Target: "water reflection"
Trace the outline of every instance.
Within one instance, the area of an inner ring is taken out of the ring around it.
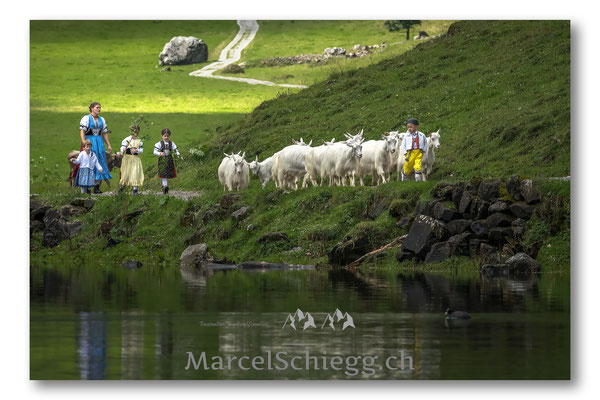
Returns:
[[[80,378],[86,380],[100,380],[105,379],[105,371],[107,362],[106,355],[106,322],[104,313],[100,312],[80,312],[79,317],[78,352],[79,356]]]
[[[147,268],[136,271],[82,266],[84,267],[31,267],[31,378],[36,379],[345,379],[538,379],[569,378],[569,277],[564,275],[545,275],[519,280],[505,278],[457,277],[411,271],[375,271],[365,274],[343,270],[326,271],[218,272],[196,269]],[[310,355],[316,357],[343,356],[377,357],[377,366],[372,373],[364,374],[359,361],[355,369],[279,370],[185,370],[188,352],[224,357],[256,356],[285,352],[287,357]],[[299,308],[315,318],[315,328],[293,330],[284,324],[286,316]],[[331,329],[324,322],[337,308],[352,315],[355,327]],[[384,362],[389,356],[398,357],[402,350],[412,360],[414,369],[385,369]],[[447,307],[468,311],[474,317],[469,321],[447,321],[442,314]]]

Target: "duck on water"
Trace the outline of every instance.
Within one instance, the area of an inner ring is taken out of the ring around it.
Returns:
[[[446,313],[445,311],[446,319],[471,319],[471,315],[464,311],[455,311],[450,308],[447,308]]]

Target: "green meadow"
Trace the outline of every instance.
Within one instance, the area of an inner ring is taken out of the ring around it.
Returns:
[[[242,58],[248,66],[244,77],[310,85],[307,90],[287,89],[191,77],[187,74],[207,64],[171,68],[170,72],[159,72],[158,55],[171,36],[192,35],[202,38],[209,46],[209,63],[217,59],[219,51],[236,35],[237,25],[232,21],[97,21],[93,24],[75,21],[31,21],[30,190],[52,205],[64,204],[79,194],[65,182],[68,172],[66,153],[79,147],[78,123],[91,101],[101,101],[114,150],[127,135],[130,119],[142,115],[153,123],[142,157],[147,180],[142,190],[159,191],[152,145],[160,139],[159,130],[168,126],[185,159],[177,163],[178,175],[170,188],[201,192],[201,196],[188,201],[160,196],[132,196],[100,197],[93,211],[81,217],[85,224],[84,232],[52,249],[41,248],[41,234],[32,236],[32,261],[53,263],[79,256],[117,262],[133,258],[146,262],[175,263],[191,236],[199,231],[214,256],[239,261],[254,259],[326,265],[327,251],[344,237],[368,232],[375,248],[406,232],[395,225],[399,215],[412,216],[415,206],[431,198],[431,191],[437,182],[519,176],[533,178],[540,186],[545,210],[531,220],[528,241],[542,240],[545,245],[537,258],[558,270],[569,268],[570,216],[570,182],[548,182],[546,178],[570,175],[570,26],[566,21],[425,21],[413,31],[426,30],[431,35],[445,33],[436,40],[403,42],[405,33],[388,33],[380,21],[259,21],[261,28]],[[224,195],[216,173],[224,152],[246,152],[247,159],[264,159],[299,137],[318,142],[364,130],[366,139],[378,139],[384,131],[403,130],[407,117],[419,118],[421,131],[441,129],[441,145],[430,182],[394,182],[376,187],[339,188],[320,187],[288,193],[276,190],[271,182],[264,191],[253,176],[249,188],[241,192],[233,207],[248,205],[252,212],[241,222],[227,215],[213,220],[202,218]],[[382,52],[363,59],[336,60],[321,66],[260,67],[260,60],[271,57],[321,53],[325,47],[382,44],[388,44]],[[271,231],[285,231],[291,241],[258,245],[257,238]],[[443,268],[477,268],[472,260],[454,260]],[[371,210],[382,202],[389,208],[376,218],[371,217]],[[120,240],[120,244],[106,249],[107,236]],[[396,263],[392,254],[377,262],[387,265]],[[110,222],[109,236],[98,233],[101,226]],[[128,213],[144,211],[134,222],[127,220]],[[113,188],[118,184],[118,169],[114,169]],[[203,156],[189,153],[201,148]]]

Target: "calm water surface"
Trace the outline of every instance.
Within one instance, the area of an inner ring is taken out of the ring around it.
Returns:
[[[147,266],[133,272],[118,266],[31,266],[30,375],[32,379],[570,379],[570,353],[569,274],[548,274],[520,280],[502,278],[454,277],[416,272],[380,271],[367,275],[343,271],[212,272]],[[443,314],[447,307],[470,312],[473,318],[466,323],[447,321]]]

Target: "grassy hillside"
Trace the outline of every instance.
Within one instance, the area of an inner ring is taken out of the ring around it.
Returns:
[[[276,99],[265,102],[211,144],[216,152],[245,150],[249,155],[260,154],[261,159],[280,149],[291,137],[317,140],[343,137],[343,132],[357,132],[364,128],[366,138],[379,138],[383,131],[405,130],[403,123],[410,117],[418,118],[421,131],[441,129],[442,139],[433,178],[440,179],[480,176],[507,176],[514,173],[537,177],[562,176],[570,174],[570,40],[569,23],[562,21],[468,21],[455,23],[448,34],[442,38],[422,43],[413,50],[399,56],[359,70],[334,74],[328,79],[296,94],[281,95]]]
[[[187,202],[171,198],[149,196],[100,198],[93,212],[82,217],[86,225],[83,233],[53,249],[41,249],[39,234],[32,239],[32,261],[58,262],[72,257],[73,248],[94,259],[120,261],[131,258],[152,261],[175,262],[188,240],[197,231],[215,256],[239,261],[249,259],[310,263],[324,263],[328,249],[344,237],[367,232],[376,247],[407,231],[395,226],[399,215],[410,215],[418,203],[427,200],[436,181],[519,174],[539,180],[545,205],[559,204],[557,216],[552,214],[532,220],[530,239],[545,241],[538,260],[550,268],[569,268],[569,182],[544,183],[545,177],[570,175],[570,40],[569,23],[560,21],[467,21],[455,23],[444,37],[419,44],[414,50],[357,70],[335,73],[327,79],[297,93],[281,93],[275,98],[264,102],[248,115],[237,114],[234,122],[190,114],[151,114],[161,124],[178,124],[174,139],[180,130],[186,131],[184,142],[177,142],[185,153],[192,147],[204,147],[206,154],[200,158],[187,157],[177,168],[182,173],[172,184],[173,189],[201,190],[203,196]],[[270,185],[263,191],[255,177],[230,209],[217,218],[204,218],[224,194],[217,177],[217,167],[225,152],[245,150],[248,160],[258,154],[261,160],[290,143],[292,137],[317,140],[343,137],[343,133],[364,130],[366,138],[379,138],[383,131],[404,129],[403,122],[409,117],[419,118],[422,130],[442,128],[441,145],[430,183],[394,182],[377,187],[339,188],[321,187],[283,194]],[[143,160],[149,180],[144,189],[159,190],[155,160],[149,153]],[[260,245],[256,242],[264,233],[284,230],[291,241]],[[117,246],[104,249],[109,236],[99,233],[101,224],[114,220],[109,235],[121,241]],[[58,196],[44,196],[53,204],[63,204],[77,194],[62,187]],[[243,204],[250,207],[250,214],[240,222],[229,215]],[[44,133],[45,125],[32,115],[32,150],[36,132]],[[108,120],[125,126],[132,113],[107,116]],[[132,224],[126,221],[126,213],[142,210],[142,216]],[[69,130],[78,120],[74,115],[66,115],[69,119]],[[378,216],[371,212],[383,204],[386,210]],[[396,263],[392,254],[382,263]],[[47,124],[59,123],[54,113]],[[464,260],[463,265],[477,265],[469,260]],[[200,132],[201,136],[190,135],[190,131]]]

